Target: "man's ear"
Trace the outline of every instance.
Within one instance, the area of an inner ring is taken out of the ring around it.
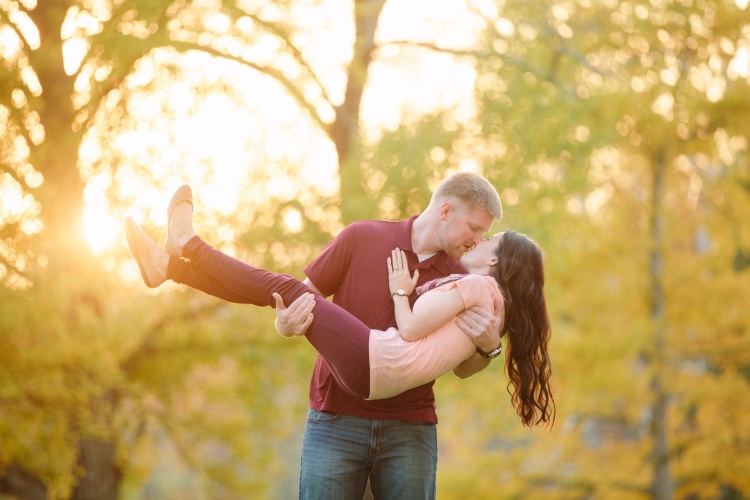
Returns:
[[[446,221],[451,212],[453,212],[455,209],[453,205],[450,201],[445,201],[440,207],[439,211],[440,219],[444,221]]]

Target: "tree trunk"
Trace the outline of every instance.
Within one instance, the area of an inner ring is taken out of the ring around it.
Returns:
[[[53,277],[64,277],[74,275],[89,268],[91,251],[85,241],[82,222],[83,208],[83,184],[77,167],[78,154],[83,136],[82,127],[74,128],[76,112],[70,100],[74,93],[74,77],[65,73],[62,48],[61,27],[68,9],[75,3],[70,0],[45,0],[44,4],[28,12],[40,33],[40,47],[30,53],[30,62],[37,74],[42,88],[42,94],[30,99],[30,107],[38,112],[45,131],[45,139],[41,144],[31,145],[30,163],[44,175],[44,183],[34,192],[42,207],[41,216],[44,226],[39,249],[49,260],[44,272]],[[83,437],[79,444],[78,464],[82,475],[73,493],[72,499],[117,499],[119,475],[115,460],[115,448],[114,443]],[[46,498],[46,489],[41,497],[24,496],[23,498]]]
[[[119,471],[115,466],[115,447],[113,443],[92,439],[83,439],[80,444],[78,462],[83,471],[83,475],[75,488],[71,500],[116,500],[118,496]]]
[[[363,183],[361,165],[360,109],[363,92],[368,78],[369,67],[375,45],[374,38],[379,19],[385,0],[355,0],[355,34],[354,53],[347,72],[348,77],[344,101],[336,110],[336,118],[330,129],[330,136],[335,145],[338,156],[341,185],[341,206],[343,222],[347,224],[370,215],[369,205]]]
[[[654,331],[653,374],[651,384],[653,394],[652,420],[653,465],[654,469],[652,489],[655,500],[671,500],[673,496],[673,485],[669,465],[669,451],[667,431],[667,394],[663,384],[666,365],[664,312],[665,308],[663,286],[663,219],[661,202],[666,164],[665,155],[663,151],[656,158],[653,175],[653,194],[651,218],[652,244],[650,256],[651,302],[651,314]]]
[[[82,218],[82,201],[83,185],[77,167],[78,153],[83,134],[81,130],[74,131],[75,112],[70,97],[74,95],[74,77],[65,73],[62,46],[61,27],[67,11],[70,7],[70,0],[47,0],[42,7],[31,10],[29,14],[40,33],[40,48],[30,52],[30,62],[38,76],[43,93],[31,100],[30,107],[38,112],[45,131],[45,138],[43,143],[31,147],[30,163],[45,176],[42,186],[37,189],[36,196],[43,208],[42,219],[45,225],[44,240],[51,266],[56,267],[58,263],[53,261],[59,255],[69,253],[76,257],[87,250],[83,247]],[[71,246],[72,252],[61,252]],[[63,267],[68,268],[69,262],[62,262]]]
[[[6,494],[23,500],[47,500],[47,489],[45,484],[36,476],[19,467],[11,465],[4,470],[4,474],[0,475],[0,493]]]

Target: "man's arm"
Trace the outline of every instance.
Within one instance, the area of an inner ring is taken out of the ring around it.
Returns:
[[[453,374],[462,379],[467,378],[483,370],[490,364],[491,360],[482,356],[478,353],[474,353],[470,358],[464,361],[453,369]]]
[[[275,325],[278,333],[285,337],[304,335],[307,331],[314,317],[312,311],[315,305],[314,295],[310,294],[304,294],[296,299],[293,303],[286,307],[283,302],[282,298],[277,294],[273,294],[276,304],[276,316]],[[307,277],[303,282],[316,293],[321,294],[315,286]]]
[[[456,324],[474,343],[480,349],[485,352],[490,352],[496,349],[500,344],[500,329],[503,317],[503,309],[497,309],[494,315],[479,307],[472,307],[457,315]],[[454,368],[453,373],[460,378],[467,378],[479,372],[487,367],[491,361],[475,352],[471,357]]]

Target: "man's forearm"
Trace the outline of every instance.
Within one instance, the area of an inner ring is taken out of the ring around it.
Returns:
[[[453,373],[460,378],[467,378],[483,370],[490,364],[490,360],[482,356],[478,353],[474,353],[470,358],[464,361],[455,368],[453,369]]]

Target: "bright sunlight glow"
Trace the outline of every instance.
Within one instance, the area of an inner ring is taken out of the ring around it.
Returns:
[[[219,75],[257,109],[242,109],[236,97],[214,92],[204,97],[195,93],[193,82],[174,79],[165,83],[157,92],[168,96],[168,107],[179,119],[173,120],[160,114],[164,99],[137,93],[128,108],[137,124],[101,146],[84,143],[81,150],[83,164],[90,152],[101,169],[102,148],[111,148],[119,158],[127,158],[128,165],[118,167],[117,192],[120,198],[138,200],[129,212],[140,222],[147,218],[158,227],[165,227],[169,193],[162,190],[165,184],[173,188],[186,181],[198,188],[203,206],[227,217],[269,192],[254,193],[241,190],[252,169],[263,169],[272,182],[266,187],[283,197],[299,197],[299,185],[310,185],[323,195],[333,195],[339,186],[335,151],[330,141],[273,81],[226,61],[191,52],[179,60],[195,73]],[[477,33],[482,27],[477,15],[467,8],[467,0],[432,2],[421,0],[396,0],[387,3],[379,24],[378,42],[383,48],[376,56],[361,112],[366,138],[375,139],[382,131],[396,127],[406,115],[453,108],[457,120],[468,119],[474,112],[471,96],[475,75],[470,64],[460,58],[423,49],[408,48],[391,42],[413,41],[469,49],[476,43]],[[346,80],[337,76],[352,49],[341,43],[351,26],[351,10],[330,7],[327,22],[330,27],[308,52],[312,65],[316,67],[331,97],[342,96]],[[86,182],[84,228],[89,245],[98,254],[124,241],[122,223],[113,216],[105,193],[114,181],[109,175],[95,174]],[[158,77],[160,61],[169,56],[157,52],[139,62],[138,68],[128,80],[137,88]],[[86,48],[84,40],[71,37],[65,47],[66,72],[79,67]],[[289,210],[282,215],[286,228],[293,232],[301,228],[300,213]],[[141,184],[135,169],[143,169],[163,186],[158,190]],[[281,164],[296,166],[293,175],[278,170]],[[253,164],[262,144],[264,164]],[[231,237],[234,233],[218,227],[220,235]],[[331,0],[325,5],[340,6],[341,2]]]
[[[120,221],[111,217],[105,212],[98,210],[86,210],[84,214],[84,230],[85,236],[94,253],[99,253],[104,250],[113,246],[118,240],[123,229]]]

